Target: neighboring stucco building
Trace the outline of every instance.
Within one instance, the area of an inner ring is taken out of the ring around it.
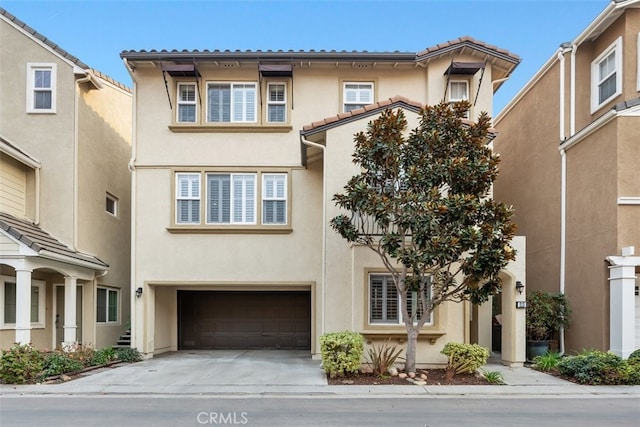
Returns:
[[[298,348],[319,355],[319,338],[323,333],[351,329],[362,333],[370,340],[394,337],[402,342],[405,330],[397,311],[397,296],[379,258],[366,248],[350,245],[329,227],[329,219],[339,212],[331,199],[357,170],[351,160],[354,135],[385,108],[403,108],[414,127],[422,105],[464,99],[472,101],[471,120],[484,110],[491,114],[493,94],[520,61],[516,55],[466,36],[416,53],[386,52],[284,51],[125,51],[120,54],[134,81],[133,192],[132,252],[134,261],[131,285],[137,290],[132,306],[133,345],[148,357],[168,351],[204,348]],[[469,341],[471,336],[490,342],[491,313],[482,317],[487,323],[473,327],[470,304],[447,304],[438,308],[419,338],[418,363],[442,362],[439,352],[446,341]],[[505,274],[505,295],[514,300],[514,280],[524,280],[524,259]],[[524,360],[524,340],[521,350],[513,348],[510,361]],[[512,327],[524,328],[522,309]],[[519,238],[515,247],[524,247]]]
[[[92,69],[3,9],[0,10],[0,348],[6,349],[15,342],[30,343],[40,349],[80,343],[97,348],[113,345],[126,328],[130,309],[130,173],[127,167],[131,151],[132,98],[130,89]]]
[[[495,126],[500,134],[493,147],[502,156],[501,173],[493,189],[496,199],[514,205],[519,233],[527,237],[527,288],[566,293],[573,310],[572,323],[565,333],[563,351],[571,353],[587,348],[611,350],[624,357],[640,346],[640,300],[637,276],[639,271],[640,259],[634,252],[640,250],[640,31],[640,1],[613,1],[572,41],[561,44],[559,48],[496,118]]]

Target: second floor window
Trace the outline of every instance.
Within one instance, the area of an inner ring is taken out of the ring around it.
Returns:
[[[187,84],[181,82],[178,86],[178,101],[177,122],[184,123],[192,123],[196,122],[197,115],[196,90],[196,85],[191,83]]]
[[[28,86],[27,93],[27,112],[51,113],[55,112],[56,96],[55,86],[56,74],[55,64],[27,64],[28,77],[27,81]]]
[[[345,83],[343,92],[344,112],[348,112],[365,106],[373,103],[373,83],[357,83]]]
[[[256,175],[252,174],[207,174],[208,196],[207,222],[214,224],[255,224],[256,200]]]
[[[176,222],[183,224],[196,224],[200,223],[200,173],[182,173],[176,175]]]
[[[619,38],[593,61],[591,66],[592,92],[591,108],[592,112],[622,92],[622,39]]]
[[[255,83],[210,83],[207,87],[207,122],[255,123],[257,107],[256,99],[257,87]]]

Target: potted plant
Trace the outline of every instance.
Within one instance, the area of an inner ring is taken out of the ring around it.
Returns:
[[[528,360],[533,360],[534,356],[542,355],[548,352],[550,343],[557,335],[560,329],[568,326],[571,314],[567,298],[564,293],[559,293],[535,291],[527,295],[526,322],[527,341],[526,354]]]

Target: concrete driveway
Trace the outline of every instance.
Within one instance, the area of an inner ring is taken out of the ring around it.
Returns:
[[[107,393],[134,388],[161,393],[170,389],[209,389],[221,386],[301,386],[327,385],[326,376],[320,366],[321,360],[312,360],[308,351],[271,350],[195,350],[166,353],[144,361],[115,368],[104,368],[72,381],[54,386],[59,391],[66,389],[71,392]]]

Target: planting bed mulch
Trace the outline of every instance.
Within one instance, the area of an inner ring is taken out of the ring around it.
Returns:
[[[329,385],[413,385],[408,380],[395,376],[390,376],[380,377],[370,373],[356,373],[354,374],[347,374],[342,377],[330,378],[327,374],[327,380]],[[451,381],[447,381],[444,369],[417,370],[418,377],[423,373],[427,374],[426,385],[487,385],[491,384],[483,377],[475,374],[458,374],[453,377]]]

